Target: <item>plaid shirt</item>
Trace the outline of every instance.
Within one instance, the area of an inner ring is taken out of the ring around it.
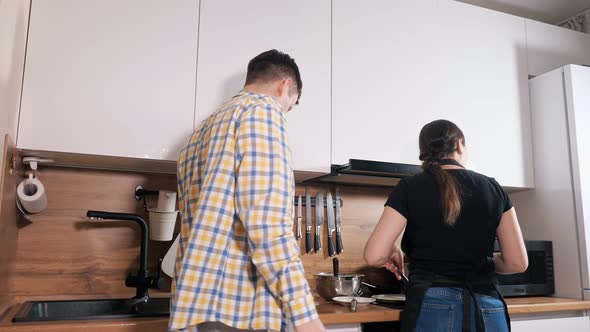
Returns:
[[[178,193],[182,224],[176,266],[176,272],[172,288],[172,300],[169,326],[171,330],[188,328],[202,322],[218,321],[239,329],[285,330],[287,323],[296,326],[318,317],[299,255],[299,247],[292,233],[294,182],[290,159],[291,155],[287,142],[286,119],[281,106],[273,97],[242,91],[202,122],[181,154],[178,165]]]

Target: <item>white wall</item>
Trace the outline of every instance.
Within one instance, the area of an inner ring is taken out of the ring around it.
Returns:
[[[30,4],[30,0],[0,0],[0,147],[0,151],[4,151],[4,141],[6,133],[15,141],[17,132],[19,108],[21,91],[27,32]],[[3,152],[0,152],[0,167],[2,166]]]

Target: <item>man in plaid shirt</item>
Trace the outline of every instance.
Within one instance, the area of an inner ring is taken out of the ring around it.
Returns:
[[[255,57],[249,62],[246,83],[243,90],[201,123],[182,152],[178,164],[178,193],[182,224],[172,294],[170,330],[193,331],[285,331],[289,325],[298,332],[309,331],[325,331],[319,320],[299,255],[299,248],[292,231],[292,218],[294,183],[290,150],[287,140],[286,115],[298,101],[301,94],[302,84],[298,67],[290,56],[275,50],[270,50]]]

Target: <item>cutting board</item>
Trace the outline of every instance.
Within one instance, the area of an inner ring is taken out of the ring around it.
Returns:
[[[162,267],[161,265],[162,272],[171,277],[174,277],[175,264],[178,246],[179,238],[180,234],[178,234],[175,239],[173,243],[165,255],[162,261]]]

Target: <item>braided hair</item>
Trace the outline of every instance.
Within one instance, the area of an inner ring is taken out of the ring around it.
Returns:
[[[461,212],[461,203],[459,189],[455,179],[448,172],[441,168],[441,161],[448,158],[448,155],[453,153],[458,150],[459,144],[465,144],[465,139],[461,130],[453,122],[446,120],[436,120],[425,125],[422,129],[419,136],[419,143],[420,153],[419,158],[422,162],[422,170],[426,173],[431,174],[434,178],[440,193],[440,203],[443,220],[444,223],[450,226],[454,225]]]

